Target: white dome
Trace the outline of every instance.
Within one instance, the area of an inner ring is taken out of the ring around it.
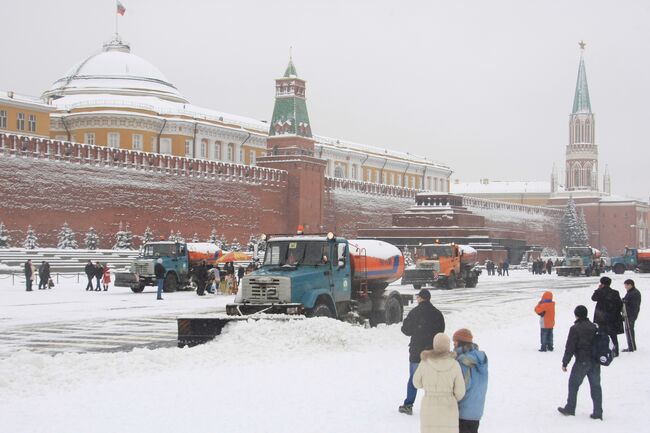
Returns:
[[[154,96],[167,100],[184,103],[188,102],[157,68],[147,61],[130,53],[130,47],[118,39],[104,45],[102,52],[92,55],[74,66],[63,77],[59,79],[43,94],[43,98],[59,98],[67,95],[94,94],[111,94],[139,96]]]

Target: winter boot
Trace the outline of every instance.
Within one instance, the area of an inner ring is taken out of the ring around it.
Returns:
[[[399,412],[402,413],[409,415],[411,415],[413,414],[412,405],[400,405],[398,409]]]
[[[590,418],[593,419],[600,419],[602,421],[603,419],[602,414],[598,415],[594,414],[590,414]]]
[[[575,412],[574,411],[570,411],[564,407],[558,407],[557,410],[562,414],[566,416],[574,416],[575,414]]]

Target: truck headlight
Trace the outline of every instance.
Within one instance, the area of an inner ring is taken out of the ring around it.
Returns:
[[[286,309],[287,314],[297,314],[298,312],[298,308],[297,306],[293,306],[291,307],[287,307],[287,311]]]

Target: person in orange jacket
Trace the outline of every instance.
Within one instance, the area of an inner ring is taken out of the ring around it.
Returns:
[[[555,303],[553,300],[553,294],[549,291],[545,291],[543,294],[541,299],[535,307],[535,311],[540,317],[540,324],[541,330],[540,334],[541,344],[540,352],[553,351],[553,330],[555,323]]]

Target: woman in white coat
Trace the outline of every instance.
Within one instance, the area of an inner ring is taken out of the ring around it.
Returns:
[[[455,354],[451,349],[450,338],[442,333],[437,333],[433,341],[433,350],[426,350],[421,353],[421,360],[413,378],[413,383],[416,388],[425,390],[425,394],[421,408],[421,433],[459,433],[459,424],[458,401],[462,399],[465,393],[465,384],[459,364],[455,360]]]

